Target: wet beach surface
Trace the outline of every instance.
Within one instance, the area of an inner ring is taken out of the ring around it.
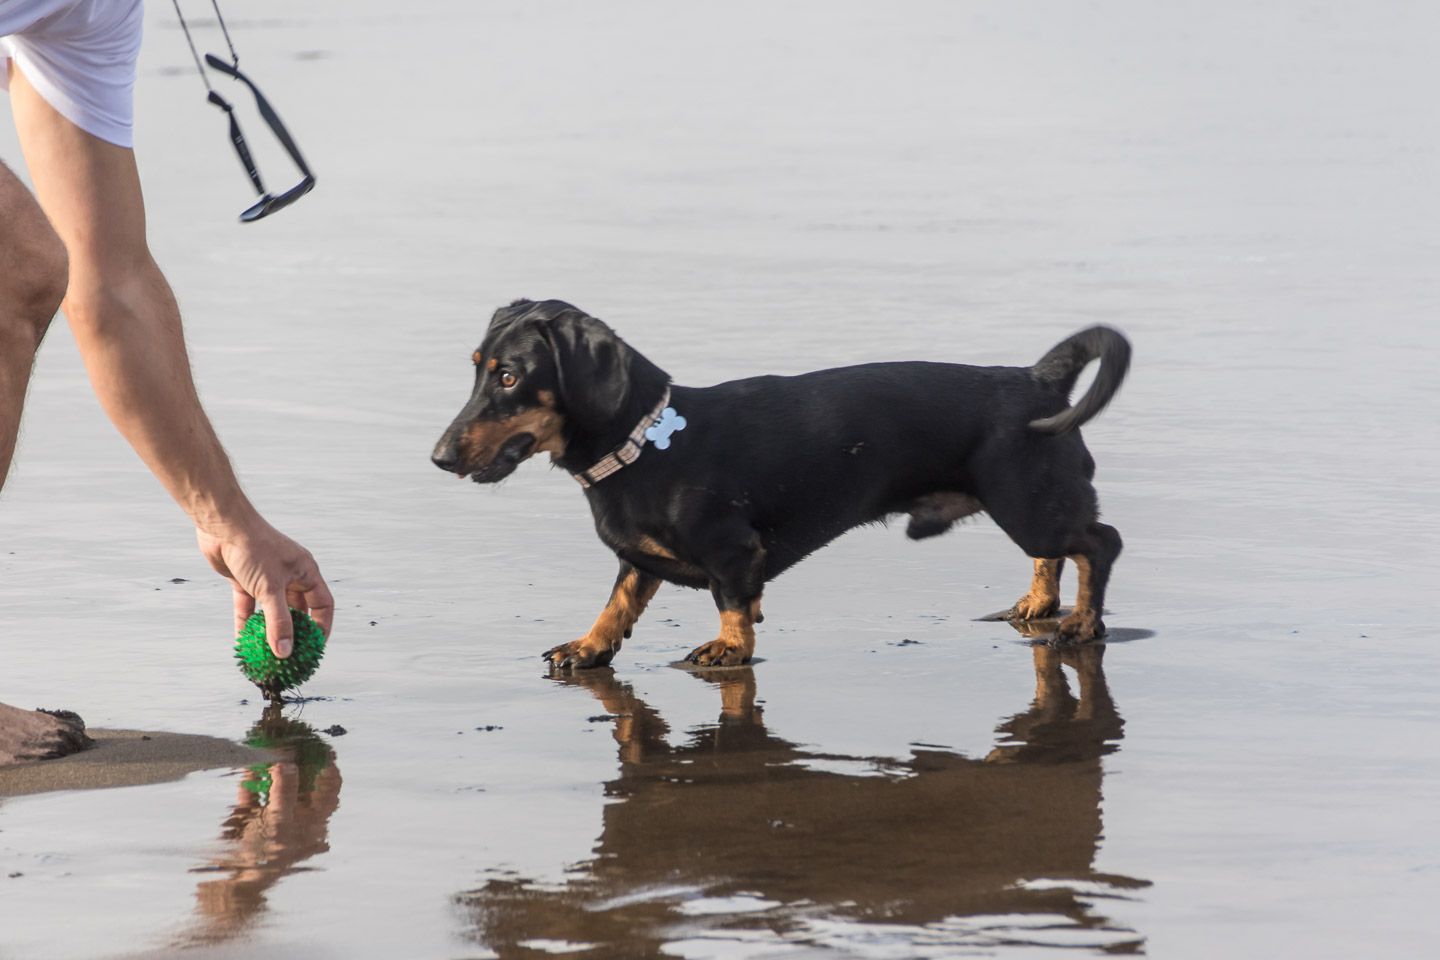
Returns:
[[[6,702],[75,709],[93,726],[202,734],[277,750],[278,760],[126,789],[53,793],[0,801],[0,957],[824,956],[886,958],[1140,952],[1162,957],[1421,956],[1434,946],[1440,885],[1440,721],[1432,582],[1440,562],[1438,228],[1435,12],[1421,5],[1208,7],[1194,16],[1145,4],[732,4],[705,14],[661,4],[263,4],[231,13],[244,64],[286,118],[320,179],[314,195],[263,224],[233,223],[251,198],[166,5],[150,5],[136,131],[155,249],[181,300],[201,392],[257,504],[319,557],[340,601],[335,636],[306,700],[271,716],[231,663],[229,588],[203,565],[184,520],[98,411],[63,323],[41,352],[13,477],[0,498],[0,601]],[[1107,603],[1118,643],[1059,653],[981,617],[1024,593],[1030,564],[985,518],[922,544],[880,526],[850,534],[771,585],[753,667],[700,673],[670,666],[716,628],[708,596],[664,587],[611,670],[549,679],[537,655],[589,626],[615,573],[574,481],[536,461],[495,489],[455,483],[426,457],[468,391],[469,357],[493,308],[518,296],[566,298],[606,320],[683,384],[891,358],[1028,364],[1074,328],[1106,321],[1133,338],[1136,365],[1115,404],[1086,429],[1105,516],[1126,538]],[[289,168],[262,145],[262,170],[278,186]],[[0,124],[0,158],[20,161],[8,124]]]

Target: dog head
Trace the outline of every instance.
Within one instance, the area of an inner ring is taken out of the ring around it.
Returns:
[[[612,423],[625,414],[631,391],[631,372],[637,356],[607,325],[564,302],[520,300],[495,312],[481,346],[471,355],[476,377],[470,398],[435,447],[431,460],[440,468],[485,484],[501,480],[536,452],[544,451],[561,461],[574,438],[605,435]]]

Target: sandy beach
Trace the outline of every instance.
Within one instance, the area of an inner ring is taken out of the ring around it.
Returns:
[[[1423,5],[1039,3],[578,3],[253,3],[226,7],[244,66],[283,115],[319,178],[314,193],[260,224],[235,223],[253,197],[166,3],[149,4],[135,129],[154,251],[178,293],[200,391],[255,503],[319,557],[337,597],[336,632],[303,699],[270,713],[234,668],[230,591],[196,552],[192,529],[103,416],[64,323],[56,322],[39,357],[15,466],[0,502],[0,700],[71,707],[94,726],[95,751],[0,774],[0,955],[10,960],[296,956],[311,958],[1021,958],[1128,953],[1170,958],[1425,957],[1440,934],[1440,828],[1433,813],[1440,772],[1430,580],[1440,565],[1440,418],[1436,59],[1437,11]],[[986,517],[917,544],[896,524],[851,532],[769,586],[753,665],[705,675],[672,664],[717,629],[709,595],[663,587],[610,670],[552,678],[538,656],[591,624],[616,575],[575,481],[537,459],[495,488],[455,482],[427,458],[470,389],[472,354],[493,309],[518,297],[560,297],[590,311],[686,386],[888,359],[1028,365],[1068,333],[1097,322],[1123,329],[1136,348],[1130,377],[1110,408],[1085,427],[1104,516],[1126,539],[1106,600],[1112,643],[1058,652],[984,616],[1024,593],[1031,563]],[[241,118],[277,185],[290,171],[252,111]],[[203,49],[223,49],[205,4],[186,5]],[[9,120],[0,120],[0,158],[20,166]]]
[[[0,798],[62,790],[87,790],[146,785],[177,779],[201,770],[230,769],[272,759],[270,755],[220,738],[173,733],[98,729],[88,731],[95,744],[86,750],[57,759],[0,766]]]

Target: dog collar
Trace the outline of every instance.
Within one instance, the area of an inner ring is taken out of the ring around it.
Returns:
[[[670,390],[667,386],[659,402],[635,427],[625,441],[590,467],[573,475],[583,488],[588,488],[637,460],[646,442],[653,442],[657,449],[669,448],[671,434],[684,429],[687,421],[669,406]]]

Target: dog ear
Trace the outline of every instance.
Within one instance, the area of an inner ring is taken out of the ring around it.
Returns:
[[[630,393],[633,352],[604,322],[578,312],[552,318],[541,326],[553,353],[562,408],[568,420],[586,430],[599,431],[608,427],[623,413]]]

